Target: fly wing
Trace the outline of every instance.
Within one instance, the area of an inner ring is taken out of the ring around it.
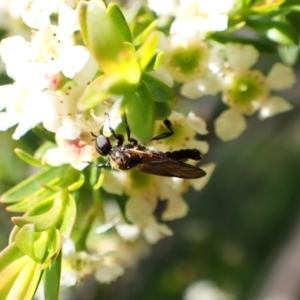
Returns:
[[[169,158],[162,157],[156,156],[142,158],[142,163],[139,164],[134,168],[142,172],[143,172],[160,176],[173,177],[188,179],[193,179],[202,177],[206,175],[205,171],[195,166],[185,163],[181,161]]]

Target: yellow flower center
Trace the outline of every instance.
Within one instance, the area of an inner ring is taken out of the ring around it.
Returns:
[[[169,53],[167,53],[168,59],[167,63],[170,71],[176,81],[180,82],[184,82],[206,74],[207,70],[207,66],[208,52],[207,46],[204,44],[193,44],[186,47],[182,46],[183,47],[178,47],[174,49]]]
[[[247,114],[252,114],[260,107],[261,103],[265,101],[269,93],[269,90],[266,81],[265,77],[260,71],[256,70],[252,70],[245,73],[234,76],[230,84],[225,91],[223,100],[227,104],[238,109]]]

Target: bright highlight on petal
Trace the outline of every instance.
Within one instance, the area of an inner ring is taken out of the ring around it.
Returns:
[[[287,111],[292,109],[293,108],[291,104],[289,102],[282,98],[277,96],[274,96],[270,98],[270,99],[260,110],[259,114],[259,118],[262,120]]]
[[[243,115],[237,111],[233,109],[228,109],[221,113],[221,115],[216,119],[214,124],[215,128],[216,135],[223,141],[228,141],[236,138],[240,136],[247,126],[246,121]]]

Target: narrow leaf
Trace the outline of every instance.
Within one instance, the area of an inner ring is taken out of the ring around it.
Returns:
[[[50,300],[57,300],[59,295],[60,285],[61,265],[61,259],[62,257],[61,250],[59,254],[49,267],[45,270],[44,275],[44,291],[45,299]]]
[[[46,168],[26,179],[3,194],[0,199],[0,202],[5,203],[11,203],[16,202],[25,198],[33,194],[40,189],[42,184],[45,185],[51,186],[53,182],[57,182],[59,179],[64,177],[69,167],[68,165],[63,165],[65,166],[55,168],[51,167],[50,168]]]
[[[35,158],[31,155],[22,150],[17,148],[16,150],[15,148],[15,153],[24,161],[30,165],[37,167],[42,167],[43,165],[40,160],[39,160]]]
[[[123,41],[130,42],[132,42],[132,38],[131,34],[130,29],[124,16],[120,8],[114,3],[110,3],[107,8],[107,13],[110,17],[115,25],[117,25],[117,27],[122,37]]]

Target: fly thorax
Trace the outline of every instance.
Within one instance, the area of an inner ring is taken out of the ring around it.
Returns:
[[[128,151],[123,147],[113,148],[110,154],[110,163],[113,168],[119,170],[126,170],[130,169],[135,166],[135,164],[133,160]]]

